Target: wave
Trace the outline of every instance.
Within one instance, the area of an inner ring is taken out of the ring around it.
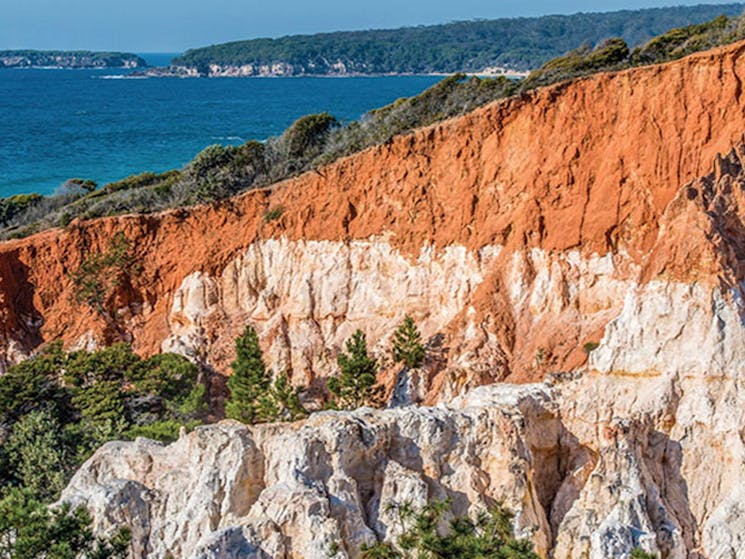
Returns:
[[[243,138],[239,136],[212,136],[211,138],[212,140],[223,141],[235,141],[243,142],[247,141]]]
[[[92,76],[92,79],[119,80],[118,79],[136,80],[141,79],[149,79],[149,76],[140,76],[113,74],[115,75]]]

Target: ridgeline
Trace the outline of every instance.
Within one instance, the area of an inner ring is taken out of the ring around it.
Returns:
[[[610,37],[620,37],[633,48],[670,29],[708,21],[720,15],[734,16],[743,12],[743,4],[721,4],[620,11],[604,13],[584,13],[526,18],[464,21],[447,24],[396,29],[341,32],[291,36],[274,39],[263,38],[216,45],[190,50],[173,61],[172,70],[186,75],[219,76],[306,75],[408,74],[471,72],[529,71],[583,43],[594,45]]]

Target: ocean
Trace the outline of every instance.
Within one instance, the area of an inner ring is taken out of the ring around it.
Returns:
[[[91,179],[102,184],[144,171],[160,172],[181,167],[203,148],[212,144],[238,144],[250,139],[262,140],[279,134],[301,115],[328,111],[342,121],[354,120],[369,110],[389,103],[400,97],[415,95],[441,79],[433,76],[322,78],[216,78],[189,79],[169,78],[134,79],[125,77],[128,71],[109,70],[1,69],[0,74],[0,197],[21,193],[51,193],[69,178]],[[172,55],[145,55],[150,64],[164,64]]]

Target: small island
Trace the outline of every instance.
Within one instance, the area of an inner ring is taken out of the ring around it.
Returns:
[[[27,50],[5,50],[0,52],[0,68],[63,68],[84,69],[107,68],[125,68],[130,69],[145,68],[149,65],[143,58],[131,53],[83,51],[49,51]]]

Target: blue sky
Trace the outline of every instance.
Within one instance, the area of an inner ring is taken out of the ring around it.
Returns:
[[[601,2],[586,0],[556,0],[551,2],[538,0],[224,0],[0,0],[0,48],[75,49],[118,50],[142,52],[178,52],[188,48],[241,39],[323,31],[395,27],[470,19],[541,15],[551,13],[573,13],[579,11],[605,11],[676,4],[725,3],[681,0],[617,0]]]

